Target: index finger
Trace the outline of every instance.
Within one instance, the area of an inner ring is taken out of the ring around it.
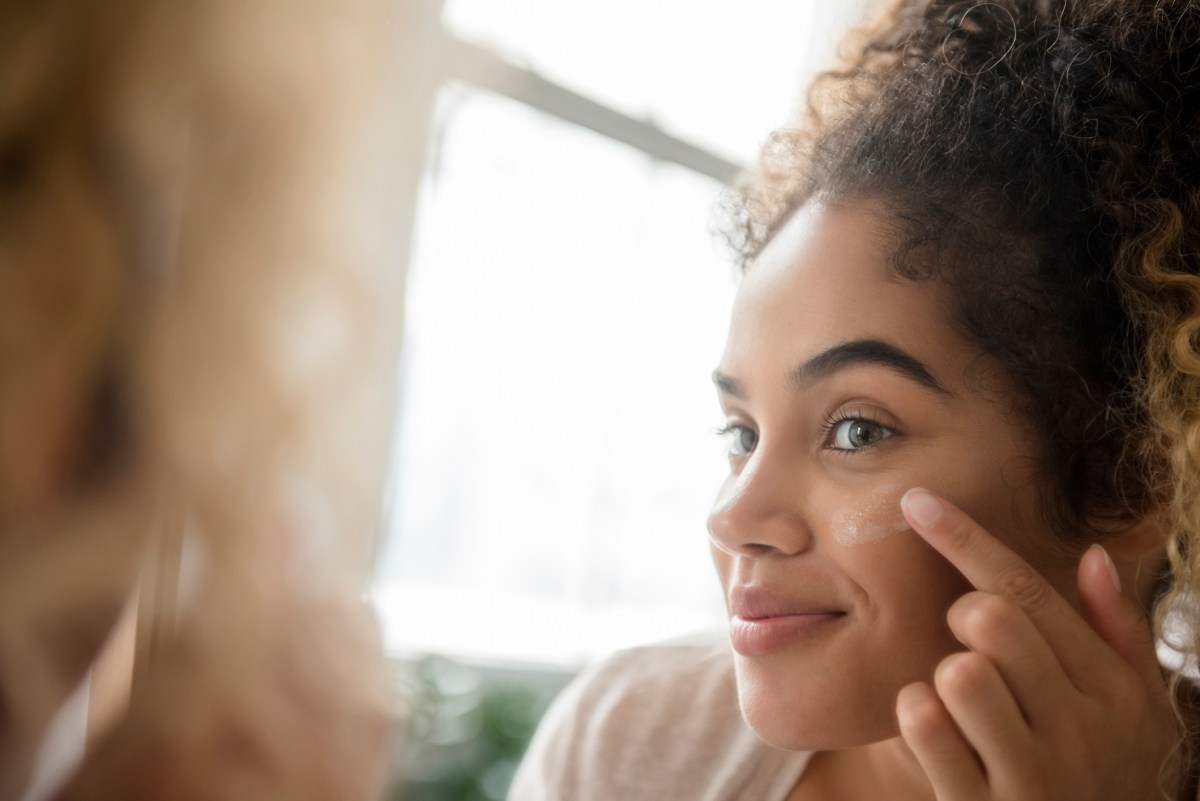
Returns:
[[[1081,678],[1094,673],[1098,659],[1119,659],[1081,616],[1036,569],[952,504],[924,489],[914,488],[905,493],[901,501],[902,509],[913,529],[956,568],[978,590],[1007,596],[1019,605],[1041,633],[1067,673],[1078,686]]]

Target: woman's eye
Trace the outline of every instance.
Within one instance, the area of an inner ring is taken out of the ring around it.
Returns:
[[[757,444],[757,433],[745,426],[736,424],[725,425],[717,433],[728,441],[728,456],[733,457],[745,456],[753,452]]]
[[[833,427],[830,447],[836,450],[854,451],[870,447],[891,436],[895,433],[892,429],[870,420],[859,418],[850,418],[839,422]]]

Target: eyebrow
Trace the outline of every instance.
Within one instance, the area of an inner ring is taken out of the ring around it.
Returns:
[[[791,370],[788,377],[789,386],[797,390],[802,390],[838,371],[856,365],[878,365],[892,370],[940,394],[947,395],[952,394],[942,386],[922,362],[899,348],[877,339],[860,339],[834,345]],[[744,400],[745,391],[739,381],[716,370],[711,378],[721,392]]]

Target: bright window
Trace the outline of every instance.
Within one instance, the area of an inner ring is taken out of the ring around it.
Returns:
[[[800,100],[809,75],[831,59],[838,39],[852,21],[862,16],[865,0],[740,0],[736,2],[700,2],[681,0],[448,0],[444,17],[449,28],[465,38],[490,45],[573,89],[639,118],[649,118],[696,143],[749,164],[766,133],[788,122]]]
[[[704,517],[726,467],[714,429],[721,422],[709,376],[719,357],[736,280],[711,228],[719,183],[513,100],[460,84],[444,83],[439,91],[411,268],[393,473],[391,523],[379,563],[375,591],[390,649],[502,661],[578,665],[616,647],[679,635],[720,622],[722,604],[709,558]],[[538,64],[543,73],[628,112],[661,114],[686,141],[749,160],[745,120],[753,118],[756,142],[793,107],[805,62],[803,45],[789,50],[760,2],[699,14],[694,3],[646,2],[604,5],[563,2],[459,0],[446,9],[450,28]],[[775,13],[790,25],[817,18],[816,4],[774,3]],[[831,43],[858,3],[847,3],[820,28]],[[761,74],[768,44],[792,75]],[[681,14],[692,20],[664,43],[662,35]],[[820,39],[809,24],[793,40],[810,44]],[[738,24],[758,37],[729,37]]]

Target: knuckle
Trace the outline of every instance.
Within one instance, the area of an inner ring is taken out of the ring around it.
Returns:
[[[1118,678],[1105,682],[1099,693],[1102,705],[1105,709],[1112,710],[1114,714],[1128,720],[1134,719],[1141,712],[1150,705],[1142,688],[1137,680],[1130,681],[1126,676],[1122,675]]]
[[[934,684],[941,696],[951,698],[966,698],[975,696],[988,686],[993,668],[989,660],[980,654],[972,652],[959,652],[944,658],[935,670]]]
[[[918,701],[909,703],[903,708],[901,716],[901,725],[908,734],[923,739],[928,739],[937,729],[941,723],[941,716],[931,703]]]
[[[1053,591],[1045,579],[1031,569],[1022,565],[1005,571],[997,577],[997,583],[1001,593],[1011,599],[1019,606],[1028,612],[1036,613],[1049,607],[1053,601]]]
[[[953,520],[946,522],[946,530],[949,536],[955,543],[958,548],[967,551],[975,550],[979,547],[978,526],[969,518],[964,515],[955,515]]]
[[[1015,616],[1021,613],[1018,606],[1011,600],[1005,596],[994,594],[976,593],[957,615],[957,625],[973,643],[989,642],[1004,638],[1013,628]]]
[[[900,726],[908,740],[919,743],[927,747],[936,744],[943,736],[947,722],[947,716],[937,699],[909,693],[902,694],[898,717]]]

